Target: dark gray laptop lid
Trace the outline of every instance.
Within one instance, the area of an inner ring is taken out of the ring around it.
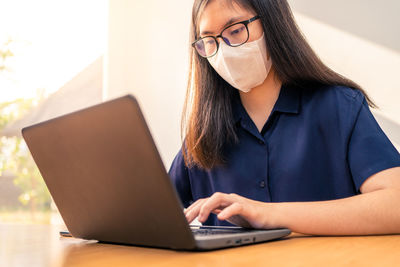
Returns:
[[[183,213],[182,207],[163,165],[137,102],[133,96],[129,95],[105,103],[23,129],[23,136],[58,208],[70,232],[76,237],[112,242],[183,249],[194,249],[195,242]]]

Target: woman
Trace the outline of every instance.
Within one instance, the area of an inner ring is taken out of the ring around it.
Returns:
[[[369,110],[374,104],[360,86],[334,72],[322,63],[307,43],[294,22],[293,16],[286,0],[194,0],[191,34],[192,49],[189,80],[183,120],[184,145],[173,161],[169,174],[186,209],[185,214],[189,223],[197,217],[201,223],[215,225],[237,225],[245,227],[264,228],[286,227],[296,232],[320,235],[352,235],[400,233],[400,156],[378,125]]]

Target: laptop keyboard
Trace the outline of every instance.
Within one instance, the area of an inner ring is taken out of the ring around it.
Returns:
[[[241,233],[245,231],[237,230],[230,230],[212,229],[192,229],[193,234],[198,236],[202,236],[226,234],[232,234]]]

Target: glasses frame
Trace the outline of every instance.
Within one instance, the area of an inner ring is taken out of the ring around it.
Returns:
[[[248,41],[250,36],[250,32],[248,28],[248,24],[258,19],[260,19],[260,16],[258,15],[255,16],[247,20],[242,21],[234,23],[230,25],[225,27],[220,33],[219,35],[215,36],[210,35],[199,38],[196,40],[191,44],[192,46],[200,56],[204,58],[208,58],[213,56],[218,52],[219,48],[219,44],[217,40],[219,38],[221,38],[227,45],[232,47],[236,47],[240,46],[244,44]],[[247,40],[242,43],[238,45],[232,45],[227,43],[222,35],[225,30],[235,25],[239,25],[237,24],[243,24],[245,27],[247,31]],[[215,42],[217,47],[216,52],[209,56],[202,56],[197,50],[195,44],[199,41],[206,38],[210,38],[210,37],[214,39]]]

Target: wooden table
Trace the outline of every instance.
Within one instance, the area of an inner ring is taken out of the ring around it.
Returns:
[[[189,266],[209,267],[216,266],[222,267],[229,266],[320,266],[400,266],[400,235],[375,236],[335,237],[312,237],[294,234],[283,240],[276,241],[260,244],[208,252],[182,252],[169,250],[107,244],[103,244],[79,239],[59,237],[58,230],[64,230],[60,227],[45,225],[20,225],[0,224],[0,266],[83,266],[87,267],[96,266]]]

